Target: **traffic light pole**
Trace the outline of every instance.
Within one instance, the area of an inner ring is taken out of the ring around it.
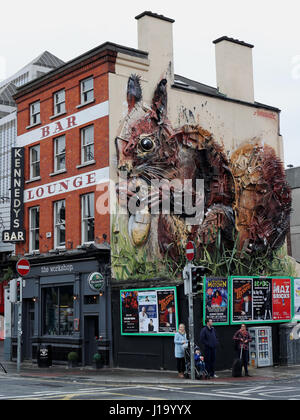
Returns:
[[[20,287],[20,298],[18,302],[17,303],[18,314],[17,329],[18,334],[17,335],[17,372],[20,373],[21,365],[21,355],[22,335],[22,304],[23,284],[23,279],[19,277]]]
[[[193,301],[193,297],[191,281],[191,273],[190,276],[190,292],[188,296],[189,308],[189,328],[190,348],[190,357],[191,375],[191,379],[195,381],[195,369],[194,348],[194,314]]]
[[[190,357],[191,379],[195,381],[195,371],[194,348],[194,310],[193,305],[194,301],[193,301],[192,278],[192,270],[193,264],[189,262],[185,267],[183,272],[184,282],[185,293],[188,297],[189,320],[189,327]]]

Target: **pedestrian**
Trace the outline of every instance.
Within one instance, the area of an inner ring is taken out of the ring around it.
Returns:
[[[252,340],[252,338],[247,329],[245,324],[242,324],[240,329],[235,333],[233,338],[235,342],[236,346],[237,357],[242,359],[242,366],[244,367],[245,375],[245,376],[249,377],[251,376],[248,371],[249,355],[249,344]],[[241,356],[242,353],[242,358]]]
[[[201,330],[200,337],[200,341],[204,347],[204,358],[209,377],[212,378],[218,378],[215,374],[216,350],[218,342],[215,330],[213,326],[213,320],[210,318],[206,320],[206,326]]]
[[[175,350],[175,356],[177,364],[178,376],[178,377],[183,378],[184,378],[185,365],[185,350],[188,346],[188,343],[184,324],[180,324],[178,330],[175,334],[174,338]]]

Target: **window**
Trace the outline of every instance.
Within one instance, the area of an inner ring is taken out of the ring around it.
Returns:
[[[65,104],[65,90],[63,89],[54,94],[53,96],[54,100],[54,115],[65,113],[66,109]]]
[[[61,200],[54,203],[54,248],[66,246],[65,245],[65,200]]]
[[[40,147],[38,144],[37,146],[31,147],[30,150],[30,179],[32,179],[36,178],[40,176]]]
[[[81,202],[82,222],[82,243],[91,242],[95,241],[94,240],[94,193],[90,193],[92,194],[88,194],[81,196]]]
[[[74,304],[73,285],[68,286],[52,287],[47,287],[42,289],[43,320],[43,335],[52,335],[69,336],[73,334]]]
[[[81,164],[83,164],[89,162],[94,161],[94,126],[92,125],[81,129]]]
[[[66,149],[65,142],[66,144],[65,136],[61,136],[59,137],[54,139],[54,171],[57,172],[63,170],[65,170],[66,166],[65,167]]]
[[[41,122],[40,117],[40,101],[38,101],[36,102],[31,104],[30,107],[30,125],[35,125],[40,123]]]
[[[93,101],[94,99],[94,84],[93,77],[91,77],[82,81],[81,82],[81,104],[87,103]]]
[[[29,229],[30,233],[29,238],[29,248],[30,252],[37,251],[39,251],[39,229],[40,225],[39,218],[39,207],[34,207],[29,209]]]

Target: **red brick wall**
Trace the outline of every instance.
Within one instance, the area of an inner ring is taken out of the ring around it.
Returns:
[[[81,68],[60,77],[46,85],[17,99],[18,109],[18,136],[59,120],[87,108],[108,100],[108,72],[111,68],[111,64],[107,62],[103,61],[95,61],[89,64],[84,62]],[[29,162],[29,148],[40,143],[40,172],[41,180],[25,184],[25,190],[42,185],[55,182],[74,176],[109,166],[109,117],[106,116],[79,127],[75,127],[65,132],[61,132],[56,136],[44,139],[38,142],[25,146],[25,181],[29,180],[30,167]],[[38,200],[25,204],[25,211],[24,220],[26,232],[26,243],[17,245],[16,254],[23,254],[29,251],[29,218],[28,211],[30,207],[40,206],[40,253],[46,252],[54,247],[53,212],[54,202],[62,199],[66,199],[66,247],[75,249],[81,242],[81,206],[80,195],[95,191],[95,203],[101,193],[96,191],[96,187],[92,186],[83,189]],[[80,128],[94,124],[94,150],[96,163],[82,168],[75,168],[81,164],[81,145]],[[54,172],[54,138],[63,133],[66,137],[66,172],[51,177],[50,174]],[[80,81],[92,75],[94,79],[94,103],[79,109],[75,108],[80,104]],[[100,215],[95,211],[95,239],[102,243],[104,233],[108,242],[110,237],[110,214]],[[54,114],[53,105],[53,94],[61,89],[65,89],[66,114],[53,120],[49,118]],[[30,114],[29,109],[30,103],[40,100],[41,120],[41,125],[27,130],[30,123]],[[52,232],[52,237],[47,240],[45,232]]]

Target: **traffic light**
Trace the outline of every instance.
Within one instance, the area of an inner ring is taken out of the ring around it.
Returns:
[[[193,294],[197,294],[201,289],[202,283],[202,279],[206,271],[206,268],[202,266],[198,266],[196,267],[192,267],[191,270],[191,276],[192,292]]]

